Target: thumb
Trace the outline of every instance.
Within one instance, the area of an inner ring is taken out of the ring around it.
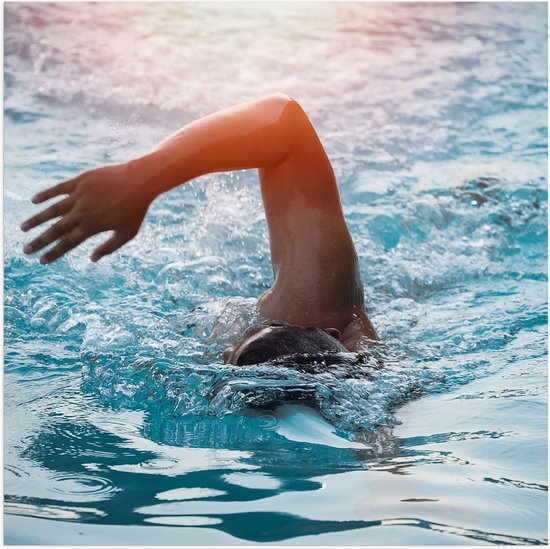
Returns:
[[[130,240],[132,237],[126,234],[121,233],[117,232],[110,238],[94,250],[90,257],[91,261],[95,262],[104,256],[110,254],[115,251]]]

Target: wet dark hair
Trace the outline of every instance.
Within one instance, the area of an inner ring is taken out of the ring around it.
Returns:
[[[258,364],[270,361],[279,357],[288,355],[327,352],[341,353],[347,351],[340,341],[319,328],[308,328],[278,324],[265,324],[272,327],[271,331],[264,336],[251,342],[240,355],[237,361],[237,365],[243,365]]]

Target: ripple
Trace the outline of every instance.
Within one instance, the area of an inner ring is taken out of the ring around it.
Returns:
[[[453,455],[448,451],[430,451],[428,452],[420,452],[407,456],[400,456],[386,459],[378,465],[371,466],[371,470],[386,471],[394,473],[404,473],[409,468],[414,465],[425,464],[444,464],[467,465],[473,464],[469,461]]]
[[[513,486],[519,488],[524,488],[537,490],[544,491],[548,491],[548,486],[546,485],[535,483],[531,483],[524,481],[505,478],[494,479],[490,477],[484,477],[483,480],[488,482],[493,483],[499,484],[507,486]]]
[[[15,476],[20,478],[25,476],[27,477],[31,476],[30,473],[29,473],[22,468],[14,465],[4,465],[4,470],[14,475]]]
[[[280,420],[274,413],[267,411],[263,411],[258,414],[257,418],[260,428],[270,431],[276,429],[280,422]]]
[[[405,441],[406,446],[419,446],[427,444],[438,444],[450,442],[469,440],[486,439],[488,438],[495,439],[503,437],[512,437],[520,434],[514,431],[497,431],[479,430],[481,431],[469,432],[455,432],[439,433],[431,435],[415,437],[408,437]]]
[[[56,484],[50,488],[51,491],[70,496],[102,496],[118,490],[109,480],[102,477],[73,474],[75,475],[59,474],[52,477]]]
[[[401,526],[401,525],[418,527],[455,535],[481,541],[497,544],[533,544],[538,545],[547,543],[547,539],[539,539],[501,534],[472,529],[451,525],[432,522],[416,518],[396,518],[392,519],[383,519],[380,523],[384,526]]]
[[[147,470],[156,470],[160,471],[172,469],[178,464],[178,460],[174,459],[164,458],[157,458],[159,459],[154,459],[144,462],[140,463],[140,467]]]
[[[453,397],[453,400],[489,399],[502,398],[519,398],[528,396],[537,397],[543,396],[545,394],[543,389],[539,388],[535,389],[525,388],[511,388],[509,389],[502,389],[497,391],[493,390]]]

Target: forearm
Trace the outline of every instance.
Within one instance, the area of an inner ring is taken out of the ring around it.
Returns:
[[[277,94],[261,100],[217,112],[187,125],[170,137],[164,140],[149,153],[131,162],[144,191],[155,196],[185,182],[208,173],[253,168],[262,168],[282,162],[291,151],[293,140],[299,133],[307,118],[297,103],[284,94]]]
[[[33,202],[40,203],[57,196],[69,196],[24,222],[21,228],[26,231],[57,217],[62,218],[25,247],[25,253],[33,253],[56,241],[56,245],[40,258],[43,263],[54,261],[89,237],[100,232],[113,231],[114,235],[93,252],[92,260],[113,252],[137,234],[149,206],[158,195],[182,183],[208,173],[250,168],[265,168],[284,164],[285,160],[293,158],[297,143],[306,142],[301,137],[316,135],[307,117],[298,104],[282,93],[267,98],[213,114],[190,124],[159,144],[153,151],[130,162],[106,166],[88,171],[34,195]]]

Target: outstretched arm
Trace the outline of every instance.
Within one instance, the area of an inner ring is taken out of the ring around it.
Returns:
[[[41,257],[41,263],[53,262],[91,236],[104,231],[115,231],[111,238],[94,250],[90,258],[95,261],[121,247],[136,235],[150,204],[159,194],[206,173],[252,168],[267,168],[281,164],[293,148],[293,141],[301,132],[307,118],[297,103],[284,94],[276,94],[266,98],[215,113],[190,124],[162,142],[151,152],[127,163],[112,165],[91,170],[39,193],[32,198],[33,203],[41,203],[56,196],[69,195],[23,223],[21,227],[25,232],[53,218],[62,218],[23,248],[26,253],[34,253],[53,243],[53,247]]]
[[[262,195],[269,231],[275,283],[257,302],[266,317],[304,326],[340,329],[345,347],[352,349],[363,336],[375,340],[376,334],[366,315],[356,253],[344,219],[332,166],[310,121],[296,101],[281,93],[266,98],[215,113],[190,124],[159,144],[152,152],[132,161],[91,170],[35,195],[32,200],[37,204],[61,195],[66,197],[22,224],[22,230],[28,230],[52,219],[61,218],[24,248],[25,253],[33,253],[54,244],[41,258],[41,263],[51,263],[96,233],[113,230],[112,237],[95,249],[90,258],[95,261],[119,248],[137,234],[149,206],[158,195],[178,185],[208,173],[250,168],[259,168]]]

